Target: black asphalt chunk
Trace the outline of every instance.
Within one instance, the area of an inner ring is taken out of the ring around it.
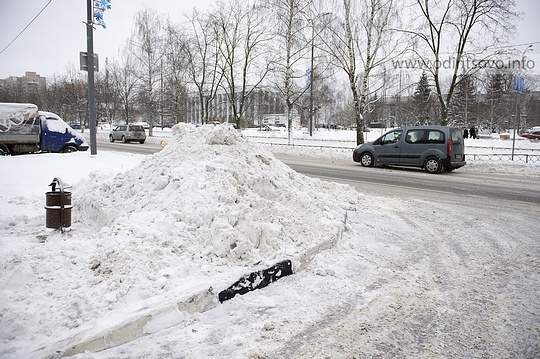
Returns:
[[[218,294],[220,303],[233,298],[237,294],[243,295],[244,294],[254,290],[263,288],[282,277],[290,275],[293,273],[291,260],[284,260],[266,269],[254,272],[244,276],[228,288]]]

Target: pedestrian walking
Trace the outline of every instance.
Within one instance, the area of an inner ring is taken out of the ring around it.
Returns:
[[[470,136],[472,139],[476,139],[477,137],[476,131],[475,127],[471,127],[470,130]]]

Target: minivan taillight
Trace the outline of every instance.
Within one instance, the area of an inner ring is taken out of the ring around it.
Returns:
[[[452,152],[452,143],[450,139],[448,139],[447,142],[447,155],[449,155],[450,156]]]

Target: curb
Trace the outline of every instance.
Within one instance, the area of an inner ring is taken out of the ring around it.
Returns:
[[[132,318],[103,331],[99,334],[91,334],[89,329],[59,342],[53,347],[62,348],[51,353],[49,349],[43,348],[33,351],[34,356],[45,350],[50,353],[42,353],[44,359],[52,359],[68,357],[87,352],[97,352],[116,347],[150,334],[181,324],[186,319],[186,314],[201,313],[217,307],[221,302],[231,299],[237,294],[244,294],[264,287],[284,276],[304,270],[318,253],[333,248],[341,238],[346,224],[347,216],[345,215],[343,228],[339,229],[334,238],[323,242],[306,251],[295,259],[282,261],[266,269],[256,271],[243,276],[232,285],[216,293],[213,287],[200,291],[168,307],[152,310],[146,308],[141,310],[136,318]]]

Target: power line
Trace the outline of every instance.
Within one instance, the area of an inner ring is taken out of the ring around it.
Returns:
[[[0,55],[1,54],[15,41],[16,41],[19,36],[34,22],[37,18],[49,5],[53,0],[49,0],[49,1],[39,12],[23,29],[13,40],[0,51]]]

